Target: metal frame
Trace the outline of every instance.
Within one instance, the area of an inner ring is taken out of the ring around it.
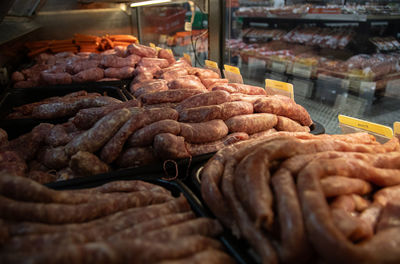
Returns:
[[[220,67],[222,67],[224,60],[224,45],[225,41],[224,37],[225,9],[225,0],[208,0],[209,9],[208,16],[209,14],[208,20],[209,36],[208,40],[209,48],[209,59],[217,62]]]

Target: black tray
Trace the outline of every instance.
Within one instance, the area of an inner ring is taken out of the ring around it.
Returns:
[[[43,100],[43,99],[55,96],[63,96],[70,93],[82,90],[85,90],[90,93],[96,92],[101,94],[105,94],[108,96],[113,97],[122,101],[127,101],[128,99],[121,90],[121,88],[112,86],[106,86],[98,84],[94,85],[72,85],[62,85],[58,86],[34,88],[20,89],[11,89],[7,92],[4,95],[0,102],[0,127],[8,132],[10,140],[31,131],[33,127],[41,123],[50,123],[57,124],[66,122],[69,117],[53,119],[9,119],[11,120],[4,119],[8,114],[12,112],[12,108],[18,106]]]
[[[179,180],[170,181],[162,179],[162,175],[154,173],[138,175],[139,176],[133,176],[126,173],[119,172],[117,173],[110,173],[108,177],[104,177],[96,181],[75,185],[73,181],[65,181],[61,186],[58,182],[46,184],[47,187],[57,190],[65,190],[89,188],[99,186],[112,181],[121,180],[141,180],[161,186],[169,190],[176,197],[183,194],[188,201],[192,209],[197,216],[214,218],[209,210],[203,206],[202,202],[198,198],[184,183]],[[243,244],[235,239],[232,235],[225,230],[223,234],[218,238],[224,245],[231,256],[240,264],[244,264],[253,263],[250,257],[242,248]]]

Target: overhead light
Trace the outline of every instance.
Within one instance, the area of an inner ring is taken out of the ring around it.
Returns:
[[[130,4],[130,7],[136,7],[150,5],[165,3],[168,3],[172,1],[170,0],[149,0],[147,1],[140,1],[133,3]]]

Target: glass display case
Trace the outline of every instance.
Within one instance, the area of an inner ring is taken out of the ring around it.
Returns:
[[[245,83],[264,86],[264,79],[273,79],[294,84],[295,101],[305,107],[310,113],[313,119],[323,124],[327,133],[340,133],[337,115],[342,114],[393,127],[393,122],[400,120],[400,45],[398,38],[400,31],[400,14],[399,1],[320,1],[233,1],[227,0],[225,8],[225,25],[224,36],[225,42],[224,63],[239,66]]]

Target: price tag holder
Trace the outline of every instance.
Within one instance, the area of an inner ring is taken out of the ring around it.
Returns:
[[[166,43],[167,39],[167,35],[163,34],[161,34],[159,38],[159,42],[162,43]]]
[[[304,64],[298,63],[294,63],[293,68],[292,74],[296,76],[307,78],[310,78],[312,73],[312,66],[309,66]]]
[[[183,53],[183,56],[186,61],[190,63],[191,66],[192,64],[192,60],[190,55],[186,53]]]
[[[171,36],[167,38],[167,45],[169,46],[173,46],[175,43],[175,38],[172,36]]]
[[[221,76],[221,72],[218,66],[218,63],[215,62],[210,60],[205,60],[205,68],[208,69],[209,69],[219,74],[219,76]]]
[[[393,126],[394,128],[394,135],[398,137],[400,141],[400,122],[395,122]]]
[[[156,47],[157,46],[153,43],[149,43],[149,45],[150,47],[155,49]]]
[[[224,75],[226,79],[228,79],[229,82],[234,83],[239,83],[243,84],[243,78],[241,74],[240,73],[240,69],[237,67],[232,66],[224,64]]]
[[[390,127],[382,125],[351,117],[343,115],[338,116],[340,126],[343,134],[353,133],[358,132],[366,132],[374,136],[378,142],[383,143],[387,142],[389,140],[393,137],[393,131]]]
[[[293,85],[289,83],[273,80],[269,79],[265,79],[265,88],[268,94],[270,92],[274,94],[278,94],[286,96],[294,100],[294,92]]]

